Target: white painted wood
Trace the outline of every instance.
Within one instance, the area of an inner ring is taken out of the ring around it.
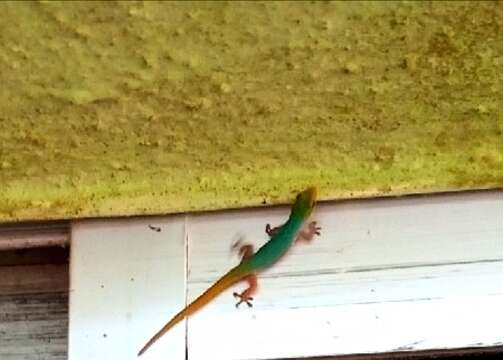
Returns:
[[[99,220],[75,222],[72,227],[70,285],[69,360],[81,360],[137,359],[136,354],[148,339],[167,321],[173,310],[181,308],[185,303],[185,275],[186,271],[185,256],[185,220],[183,216],[172,217],[113,220]],[[145,360],[168,359],[176,360],[185,358],[185,329],[182,323],[141,357]],[[150,229],[150,224],[160,228],[160,232]]]
[[[333,203],[320,205],[314,216],[323,227],[322,236],[309,244],[298,244],[280,264],[259,276],[259,289],[253,309],[243,308],[236,310],[230,290],[188,321],[188,354],[190,360],[209,359],[263,359],[306,356],[497,345],[503,344],[503,337],[498,324],[502,324],[503,281],[503,191],[484,192]],[[267,221],[277,225],[286,219],[289,208],[274,208],[198,215],[193,217],[189,230],[189,256],[188,301],[193,299],[239,260],[229,252],[232,242],[241,237],[259,246],[267,240],[263,229]]]
[[[484,192],[321,204],[314,215],[323,227],[322,236],[309,244],[298,244],[280,264],[260,275],[260,290],[253,309],[243,308],[236,310],[231,292],[243,288],[231,289],[187,322],[176,327],[145,354],[144,359],[185,359],[185,329],[187,329],[188,359],[264,359],[306,356],[501,345],[503,338],[498,326],[503,320],[500,305],[503,300],[503,191]],[[241,237],[259,246],[267,240],[264,231],[265,223],[281,224],[290,210],[285,207],[191,215],[160,218],[89,221],[75,223],[73,227],[70,314],[70,359],[134,359],[143,343],[174,314],[240,260],[230,250],[233,242]],[[161,233],[149,229],[148,224],[161,226]],[[186,268],[188,279],[187,294],[184,284]],[[190,242],[184,243],[185,231]]]

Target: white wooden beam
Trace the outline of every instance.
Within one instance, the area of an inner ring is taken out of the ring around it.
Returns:
[[[185,360],[185,346],[189,360],[210,359],[267,359],[324,355],[422,350],[427,349],[502,345],[503,337],[498,327],[503,321],[500,305],[503,298],[503,191],[483,192],[325,203],[318,207],[314,216],[323,228],[322,235],[310,244],[298,244],[277,266],[259,275],[259,289],[252,310],[244,306],[236,311],[231,293],[242,288],[231,289],[190,319],[172,330],[144,355],[144,359]],[[140,346],[173,315],[240,260],[230,250],[233,242],[240,238],[259,246],[267,240],[264,229],[266,223],[281,224],[289,213],[288,207],[279,207],[156,218],[74,222],[72,241],[70,315],[70,359],[135,359]],[[149,224],[162,227],[161,233],[149,228]]]
[[[137,359],[136,354],[144,344],[168,319],[174,310],[183,307],[185,303],[185,275],[186,271],[185,254],[185,221],[183,216],[114,220],[76,221],[72,227],[72,237],[70,275],[69,360],[80,360]],[[185,355],[185,328],[180,326],[143,356],[144,360],[167,359],[183,359]]]
[[[235,309],[231,291],[188,321],[188,352],[190,360],[214,358],[223,359],[266,359],[307,356],[498,345],[503,343],[503,336],[499,328],[503,318],[500,308],[503,301],[503,192],[487,192],[372,200],[322,204],[315,215],[323,229],[322,236],[309,245],[299,244],[279,265],[260,275],[260,291],[256,298],[254,308]],[[200,215],[194,218],[190,230],[188,296],[190,301],[220,275],[238,261],[229,254],[230,245],[238,236],[258,245],[267,241],[263,226],[267,221],[278,225],[287,217],[288,209],[277,209],[240,211]]]

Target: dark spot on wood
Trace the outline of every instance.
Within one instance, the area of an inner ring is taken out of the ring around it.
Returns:
[[[150,229],[157,232],[161,232],[161,228],[159,227],[154,226],[149,224],[148,226],[149,228]]]

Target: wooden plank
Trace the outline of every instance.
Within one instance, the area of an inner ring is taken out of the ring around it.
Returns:
[[[389,360],[434,360],[457,360],[469,358],[470,360],[481,359],[487,360],[490,359],[501,359],[503,352],[503,346],[496,346],[494,347],[477,347],[457,349],[437,350],[428,350],[409,352],[411,351],[400,351],[389,353],[348,355],[315,357],[294,359],[290,358],[286,359],[274,359],[277,360]]]
[[[67,358],[68,304],[68,267],[63,249],[56,248],[57,256],[50,255],[50,249],[36,249],[0,252],[0,360],[17,360],[21,359],[34,360],[62,360]],[[56,259],[59,263],[53,264],[49,263]]]
[[[69,227],[69,223],[65,221],[41,223],[5,224],[0,225],[0,251],[41,247],[68,246],[70,236]]]
[[[321,204],[314,215],[323,227],[323,235],[310,245],[299,244],[279,265],[260,275],[260,290],[253,309],[235,310],[230,290],[214,303],[188,321],[188,354],[190,360],[213,358],[239,360],[382,352],[410,351],[428,349],[502,345],[503,339],[499,326],[503,320],[500,305],[503,301],[503,191],[486,192]],[[286,219],[288,208],[276,208],[196,215],[192,218],[189,230],[189,258],[188,297],[191,301],[214,280],[239,261],[229,254],[231,243],[240,237],[259,245],[266,241],[264,225],[267,221],[277,225]]]
[[[67,359],[68,299],[68,291],[41,293],[0,295],[0,359],[5,360],[62,360]]]
[[[185,219],[182,215],[169,217],[125,219],[117,220],[95,220],[75,222],[72,227],[69,351],[69,360],[126,359],[137,359],[136,354],[144,344],[167,320],[172,310],[182,307],[185,303],[185,275],[186,271],[185,256],[186,246],[185,237]],[[146,360],[161,359],[183,359],[185,355],[185,336],[183,324],[162,340],[142,357]]]
[[[21,266],[0,266],[0,294],[4,295],[17,294],[23,294],[55,292],[67,292],[69,283],[68,278],[68,264],[45,264],[41,265]]]
[[[42,247],[21,249],[9,250],[0,252],[0,266],[15,266],[32,265],[55,264],[66,264],[68,267],[69,257],[69,247],[57,247]]]

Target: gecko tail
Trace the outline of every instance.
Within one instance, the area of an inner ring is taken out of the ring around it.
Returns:
[[[146,343],[144,347],[139,351],[138,356],[140,356],[146,352],[155,342],[172,328],[187,317],[191,315],[207,304],[231,286],[240,280],[243,276],[243,270],[238,266],[237,266],[224,275],[202,294],[186,307],[178,313]]]

